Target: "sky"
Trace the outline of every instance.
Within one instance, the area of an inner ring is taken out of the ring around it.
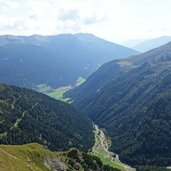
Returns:
[[[30,35],[34,34],[47,35],[54,35],[66,33],[77,33],[81,32],[86,33],[91,33],[102,38],[118,43],[124,42],[131,39],[148,39],[158,37],[165,35],[171,35],[171,0],[0,0],[0,35],[8,34],[17,35]]]

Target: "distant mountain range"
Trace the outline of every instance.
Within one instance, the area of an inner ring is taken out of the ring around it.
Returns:
[[[87,116],[81,114],[70,105],[66,103],[59,101],[53,99],[45,95],[27,89],[11,86],[0,84],[0,144],[23,144],[35,142],[39,143],[53,150],[65,150],[74,147],[86,151],[92,147],[94,143],[93,127],[91,122]]]
[[[132,48],[138,51],[143,52],[156,48],[165,44],[171,41],[171,36],[163,36],[158,38],[157,38],[144,41],[141,41],[141,43],[139,43],[133,46],[129,46]]]
[[[91,34],[83,34],[65,34],[54,36],[44,36],[36,35],[25,37],[27,36],[12,36],[10,35],[0,36],[0,82],[28,88],[36,89],[38,85],[46,85],[55,88],[63,86],[70,85],[74,86],[77,81],[77,79],[81,77],[86,78],[93,72],[101,65],[106,62],[118,58],[122,58],[139,53],[136,51],[131,49],[102,39],[95,36]]]
[[[140,170],[140,166],[161,166],[165,167],[171,165],[171,86],[171,43],[168,44],[142,54],[125,59],[115,60],[105,64],[94,73],[80,86],[66,93],[65,96],[73,98],[73,105],[86,114],[97,124],[101,127],[106,129],[107,133],[112,137],[112,150],[119,154],[121,160]]]
[[[147,39],[132,39],[125,41],[121,43],[123,45],[127,47],[132,48],[137,45],[143,42],[147,41]]]

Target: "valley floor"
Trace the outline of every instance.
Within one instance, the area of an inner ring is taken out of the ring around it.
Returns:
[[[100,128],[96,125],[94,125],[95,140],[95,144],[93,148],[91,153],[96,156],[100,158],[102,160],[103,164],[107,164],[112,167],[120,169],[122,171],[135,171],[135,169],[123,163],[119,160],[119,156],[117,154],[113,154],[115,153],[109,151],[109,148],[111,144],[111,142],[110,140]]]

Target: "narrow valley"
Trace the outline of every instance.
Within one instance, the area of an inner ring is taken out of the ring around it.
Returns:
[[[132,0],[31,0],[0,0],[0,123],[0,171],[171,171],[171,26],[170,22],[171,10],[171,0],[146,0],[142,1]]]
[[[94,125],[95,141],[95,143],[92,149],[91,153],[96,156],[100,158],[102,160],[103,164],[106,164],[110,166],[119,169],[117,170],[126,171],[135,171],[135,169],[123,163],[119,160],[119,156],[118,155],[114,153],[109,151],[110,145],[111,145],[111,141],[109,137],[107,137],[102,129],[101,129],[96,125]]]

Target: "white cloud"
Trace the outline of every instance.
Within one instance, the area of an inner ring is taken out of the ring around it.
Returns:
[[[89,32],[110,40],[116,41],[120,42],[127,39],[132,39],[152,37],[159,36],[163,34],[168,34],[171,32],[170,17],[170,12],[171,4],[170,0],[158,0],[156,3],[156,0],[145,0],[143,1],[131,0],[71,0],[0,0],[0,34],[22,34],[26,35],[33,34],[51,34],[83,32]],[[149,32],[149,30],[153,30],[153,32]],[[159,13],[160,9],[163,10]]]
[[[26,3],[30,9],[30,14],[33,15],[37,16],[38,17],[39,17],[46,15],[44,14],[49,15],[50,11],[51,13],[51,8],[52,8],[51,4],[45,1],[36,1],[36,0],[34,1],[30,0]]]
[[[16,9],[18,7],[18,3],[14,1],[9,0],[5,0],[4,2],[4,0],[0,0],[0,4],[1,4],[11,9]]]
[[[61,10],[59,14],[58,19],[61,21],[66,21],[79,20],[80,18],[77,10],[70,9],[72,10],[68,10],[64,11],[66,10]]]

